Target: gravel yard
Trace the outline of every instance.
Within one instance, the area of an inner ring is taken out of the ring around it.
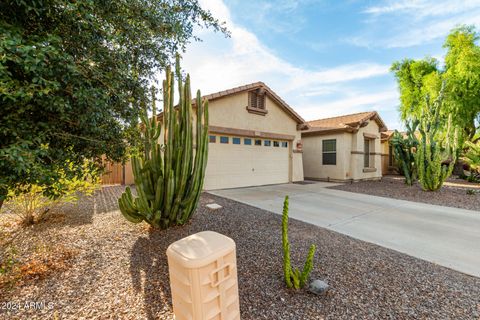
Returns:
[[[404,183],[403,177],[399,176],[384,176],[380,181],[363,181],[352,183],[347,183],[329,188],[352,192],[412,201],[425,203],[459,208],[480,211],[480,184],[476,183],[471,183],[461,179],[453,177],[449,178],[440,190],[433,192],[425,191],[421,189],[420,185],[408,186]],[[472,190],[474,194],[467,194],[467,190]]]
[[[167,260],[165,252],[169,244],[190,234],[205,230],[213,230],[233,238],[237,245],[237,254],[241,315],[245,319],[480,319],[480,279],[470,276],[302,222],[290,219],[289,233],[292,250],[292,263],[298,266],[302,265],[311,243],[318,245],[312,277],[326,280],[334,289],[328,297],[319,297],[307,292],[286,289],[282,277],[281,216],[243,204],[204,193],[199,208],[191,221],[185,226],[162,231],[152,231],[144,224],[134,225],[126,221],[118,211],[116,201],[123,187],[109,187],[97,192],[95,197],[82,200],[78,206],[67,206],[60,212],[55,213],[50,220],[23,231],[8,246],[4,245],[0,253],[2,258],[14,248],[17,264],[24,264],[29,261],[29,253],[35,249],[36,254],[49,253],[54,261],[60,247],[70,254],[61,257],[63,262],[56,270],[37,277],[33,276],[18,280],[13,288],[3,287],[0,296],[0,318],[9,319],[172,319]],[[52,303],[49,308],[35,310],[23,308],[26,301]],[[216,211],[208,211],[204,205],[210,202],[216,202],[224,207]],[[6,302],[22,303],[20,311],[7,310]],[[0,215],[0,223],[5,224],[8,217]]]

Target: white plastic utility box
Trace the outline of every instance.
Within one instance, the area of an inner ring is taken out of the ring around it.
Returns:
[[[176,320],[235,320],[240,319],[237,275],[235,242],[230,238],[212,231],[204,231],[187,237],[173,243],[168,247],[167,251],[173,307]]]

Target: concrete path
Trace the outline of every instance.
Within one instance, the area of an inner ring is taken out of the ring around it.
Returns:
[[[210,193],[244,203],[279,214],[281,214],[284,195],[289,195],[290,199],[289,216],[293,218],[333,230],[356,238],[383,246],[422,259],[472,275],[480,278],[480,212],[426,204],[354,193],[324,188],[335,184],[323,183],[316,183],[307,185],[289,184],[211,191]]]

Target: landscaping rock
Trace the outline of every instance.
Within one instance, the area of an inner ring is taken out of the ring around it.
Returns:
[[[308,291],[318,295],[326,295],[330,289],[330,287],[326,282],[317,279],[311,282],[308,288]]]
[[[217,210],[222,208],[223,207],[216,203],[210,203],[212,204],[207,204],[206,207],[211,210]]]
[[[286,287],[283,277],[283,253],[281,243],[281,215],[203,192],[196,212],[186,225],[165,230],[153,229],[144,223],[132,224],[125,219],[118,209],[118,199],[124,190],[123,185],[100,189],[93,197],[81,199],[78,205],[68,204],[58,207],[63,219],[51,219],[21,231],[11,244],[17,252],[19,267],[37,257],[39,243],[47,244],[50,250],[61,245],[77,253],[62,270],[58,269],[41,279],[29,279],[8,290],[0,289],[0,319],[24,319],[39,320],[60,318],[64,320],[90,319],[173,320],[173,315],[166,250],[170,244],[189,235],[206,230],[211,230],[231,237],[236,243],[241,320],[294,320],[393,319],[397,320],[430,319],[480,320],[480,279],[422,260],[291,218],[289,222],[289,237],[292,247],[291,258],[294,265],[299,266],[303,263],[311,244],[316,244],[320,253],[313,266],[312,274],[327,280],[331,287],[326,296],[317,296],[306,290],[293,290]],[[2,303],[40,302],[53,303],[53,308],[9,310],[2,309]],[[0,226],[14,218],[14,214],[1,213]],[[213,212],[205,206],[210,203],[217,203],[224,208]],[[6,250],[0,246],[0,255]]]

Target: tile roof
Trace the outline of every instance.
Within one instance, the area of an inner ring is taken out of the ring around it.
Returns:
[[[386,131],[381,133],[381,139],[382,141],[386,141],[390,139],[395,131],[396,130],[388,130]]]
[[[386,131],[387,129],[385,124],[376,111],[372,111],[370,112],[362,112],[358,113],[339,116],[335,117],[327,118],[320,119],[307,122],[310,127],[305,133],[320,134],[326,133],[341,132],[354,132],[368,120],[372,120],[376,121],[380,128],[382,132]]]

